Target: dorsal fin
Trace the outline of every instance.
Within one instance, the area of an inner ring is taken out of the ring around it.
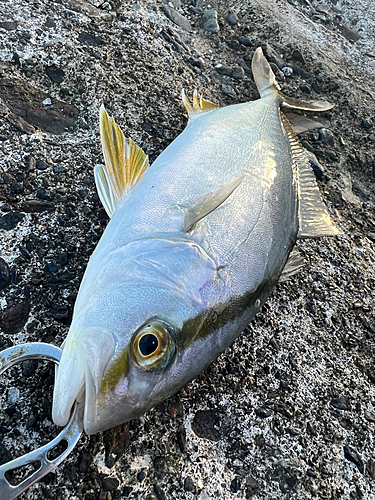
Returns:
[[[293,159],[297,167],[299,186],[299,229],[298,238],[322,236],[333,236],[338,234],[338,230],[333,223],[321,198],[318,186],[317,186],[314,174],[307,156],[299,141],[294,133],[290,124],[281,111],[280,113],[282,121],[289,138]]]
[[[191,104],[188,99],[186,95],[184,90],[182,90],[181,95],[182,101],[189,115],[189,118],[199,113],[207,112],[220,107],[220,106],[210,101],[203,99],[200,95],[199,98],[196,89],[193,94],[193,103]]]
[[[183,229],[185,232],[189,232],[197,222],[205,217],[221,205],[235,190],[241,183],[245,176],[246,175],[241,175],[241,176],[226,184],[220,187],[216,190],[205,195],[195,204],[188,210],[185,216]]]
[[[255,82],[261,97],[262,98],[275,93],[279,94],[281,101],[281,106],[292,109],[296,109],[308,111],[327,111],[335,106],[325,101],[303,101],[288,97],[283,94],[272,70],[267,60],[264,55],[261,47],[258,47],[256,50],[252,59],[252,70]]]
[[[95,166],[94,171],[95,180],[98,193],[107,214],[111,217],[125,194],[129,193],[139,180],[149,165],[148,156],[129,138],[125,138],[121,129],[116,123],[112,116],[110,118],[103,105],[100,109],[100,130],[103,153],[105,161],[105,166],[101,165]]]

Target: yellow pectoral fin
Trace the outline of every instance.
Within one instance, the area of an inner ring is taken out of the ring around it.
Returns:
[[[121,129],[116,123],[112,116],[110,118],[103,105],[101,106],[100,113],[100,130],[103,153],[105,161],[105,166],[101,165],[97,165],[94,170],[95,181],[99,196],[107,213],[111,218],[123,196],[133,188],[147,169],[149,165],[148,156],[129,138],[125,138]]]

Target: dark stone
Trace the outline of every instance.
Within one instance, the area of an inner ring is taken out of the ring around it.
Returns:
[[[340,410],[349,410],[351,409],[351,405],[349,400],[348,397],[344,396],[339,396],[341,397],[337,397],[331,400],[331,406]]]
[[[12,184],[9,188],[9,191],[13,194],[21,194],[24,192],[24,188],[22,184],[18,183],[14,183],[16,184]]]
[[[366,410],[364,412],[364,416],[367,421],[373,423],[375,423],[375,414]]]
[[[307,84],[304,83],[300,85],[300,89],[303,93],[308,94],[312,93],[310,88]]]
[[[294,414],[294,410],[290,405],[286,403],[281,402],[275,404],[275,411],[281,414],[287,418],[290,419],[292,418]]]
[[[23,362],[22,363],[22,373],[24,377],[30,377],[34,375],[37,367],[38,366],[38,362],[35,360],[27,360]]]
[[[12,31],[17,29],[18,23],[17,21],[3,21],[1,22],[0,23],[0,28],[4,29],[7,31]]]
[[[54,204],[50,202],[46,201],[34,200],[27,200],[20,205],[20,210],[27,213],[39,213],[47,211],[53,211],[54,209]]]
[[[275,50],[267,43],[261,46],[264,54],[266,58],[269,62],[272,62],[277,65],[280,70],[285,66],[285,62],[283,58],[279,56]]]
[[[45,72],[46,74],[53,83],[60,84],[63,80],[65,76],[65,74],[63,70],[59,68],[55,65],[45,66]]]
[[[239,43],[245,46],[250,47],[253,45],[250,39],[246,37],[239,37],[238,40]]]
[[[48,263],[44,268],[44,272],[47,274],[52,274],[58,271],[58,267],[55,263],[51,262],[53,263]]]
[[[255,413],[257,417],[262,418],[267,418],[272,415],[272,411],[270,409],[264,408],[258,408],[260,409],[255,409]]]
[[[233,50],[238,50],[236,51],[243,49],[243,48],[240,43],[236,40],[227,40],[226,42],[229,47]]]
[[[337,28],[345,39],[355,42],[358,41],[361,37],[359,34],[350,28],[341,24],[342,23],[335,22]]]
[[[82,42],[86,43],[88,45],[93,47],[97,47],[101,45],[102,44],[102,40],[94,34],[82,32],[78,35],[78,39]]]
[[[142,470],[137,474],[137,478],[138,482],[142,482],[146,476],[145,472]]]
[[[0,99],[4,101],[11,111],[7,118],[9,122],[13,117],[17,120],[13,124],[19,128],[24,129],[24,125],[30,128],[34,126],[38,127],[45,132],[55,134],[62,134],[74,126],[78,117],[79,111],[76,106],[54,99],[52,106],[45,106],[41,103],[49,96],[33,87],[26,81],[6,79],[0,80]],[[31,130],[23,130],[27,133],[32,133]]]
[[[294,74],[298,75],[305,79],[307,79],[310,77],[310,73],[308,72],[307,72],[298,66],[294,64],[293,63],[290,67],[292,68]]]
[[[366,119],[362,119],[361,123],[361,127],[367,129],[369,129],[373,127],[373,123],[370,120]]]
[[[4,259],[0,257],[0,291],[4,289],[9,285],[10,281],[10,272],[9,267],[7,263]]]
[[[321,89],[319,85],[317,83],[313,83],[312,85],[312,89],[317,93],[319,94],[321,93]]]
[[[10,212],[5,215],[1,217],[0,218],[0,229],[9,230],[14,229],[20,221],[24,218],[24,214],[16,212]]]
[[[154,492],[157,498],[157,500],[166,500],[166,496],[164,492],[158,485],[154,484],[153,487]]]
[[[49,166],[44,160],[37,160],[35,165],[37,170],[41,170],[42,171],[46,170]]]
[[[118,488],[119,484],[119,481],[115,478],[109,477],[105,477],[102,482],[102,486],[104,491],[112,491]]]
[[[182,29],[188,32],[192,31],[192,27],[189,20],[174,9],[173,8],[166,5],[163,5],[161,8],[164,13],[171,21]]]
[[[226,17],[226,21],[229,25],[233,26],[237,24],[239,20],[238,16],[235,12],[232,12]]]
[[[57,174],[66,174],[67,172],[67,168],[62,166],[54,166],[53,168],[53,172]]]
[[[370,458],[367,464],[367,465],[366,469],[372,479],[375,479],[375,460],[374,458]]]
[[[231,481],[230,488],[231,492],[236,493],[240,490],[241,486],[241,479],[240,477],[236,477]]]
[[[256,494],[259,490],[260,489],[260,485],[253,477],[249,476],[250,477],[246,477],[245,481],[246,487],[246,498],[250,498]]]
[[[125,486],[122,491],[122,496],[126,498],[129,496],[133,489],[132,487]]]
[[[8,450],[3,443],[0,443],[0,465],[2,465],[12,460],[12,458]]]
[[[213,410],[209,410],[205,411],[198,411],[195,415],[191,425],[193,432],[199,437],[207,439],[215,442],[220,440],[224,434],[223,429],[223,415],[217,411]]]
[[[363,474],[364,472],[364,465],[362,460],[358,452],[352,447],[348,445],[347,445],[345,446],[344,447],[344,457],[348,460],[355,464],[360,472]]]
[[[22,329],[27,322],[30,310],[30,305],[28,300],[24,298],[24,300],[13,305],[5,309],[0,317],[0,327],[4,333],[8,334],[12,334],[17,333]]]
[[[186,452],[186,431],[184,427],[181,427],[177,432],[177,443],[181,452],[184,453]]]
[[[184,482],[184,487],[185,491],[186,491],[190,492],[194,494],[196,491],[196,487],[193,481],[190,477],[186,477],[185,481]]]
[[[69,308],[67,305],[63,304],[57,304],[52,307],[51,311],[51,315],[57,320],[62,320],[68,317],[69,313]]]

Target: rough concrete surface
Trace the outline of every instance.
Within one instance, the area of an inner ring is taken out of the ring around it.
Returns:
[[[193,382],[163,404],[135,421],[89,438],[85,436],[62,465],[22,495],[20,499],[222,499],[375,499],[375,270],[375,215],[374,210],[375,162],[374,139],[375,10],[373,1],[318,0],[237,0],[132,2],[119,0],[7,0],[0,4],[0,348],[27,341],[44,341],[60,346],[67,332],[77,291],[87,262],[108,220],[95,192],[92,166],[102,161],[98,127],[98,109],[103,102],[122,128],[154,159],[185,127],[187,118],[179,97],[183,87],[190,96],[194,89],[223,106],[258,98],[249,66],[254,48],[262,44],[285,93],[291,97],[328,100],[337,106],[324,116],[326,128],[301,135],[302,142],[321,162],[315,168],[321,192],[340,231],[339,236],[297,242],[307,262],[300,274],[278,286],[245,333]],[[27,362],[11,369],[1,378],[0,461],[5,462],[51,439],[59,431],[50,420],[53,367],[45,363]],[[210,24],[199,23],[207,10]]]

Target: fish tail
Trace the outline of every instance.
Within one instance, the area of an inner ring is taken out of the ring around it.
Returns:
[[[275,93],[279,94],[281,98],[281,106],[286,108],[298,110],[311,111],[326,111],[333,108],[334,105],[326,101],[304,101],[291,98],[283,94],[272,70],[267,60],[264,55],[261,47],[258,47],[255,52],[252,61],[252,70],[255,82],[261,98],[263,98]]]

